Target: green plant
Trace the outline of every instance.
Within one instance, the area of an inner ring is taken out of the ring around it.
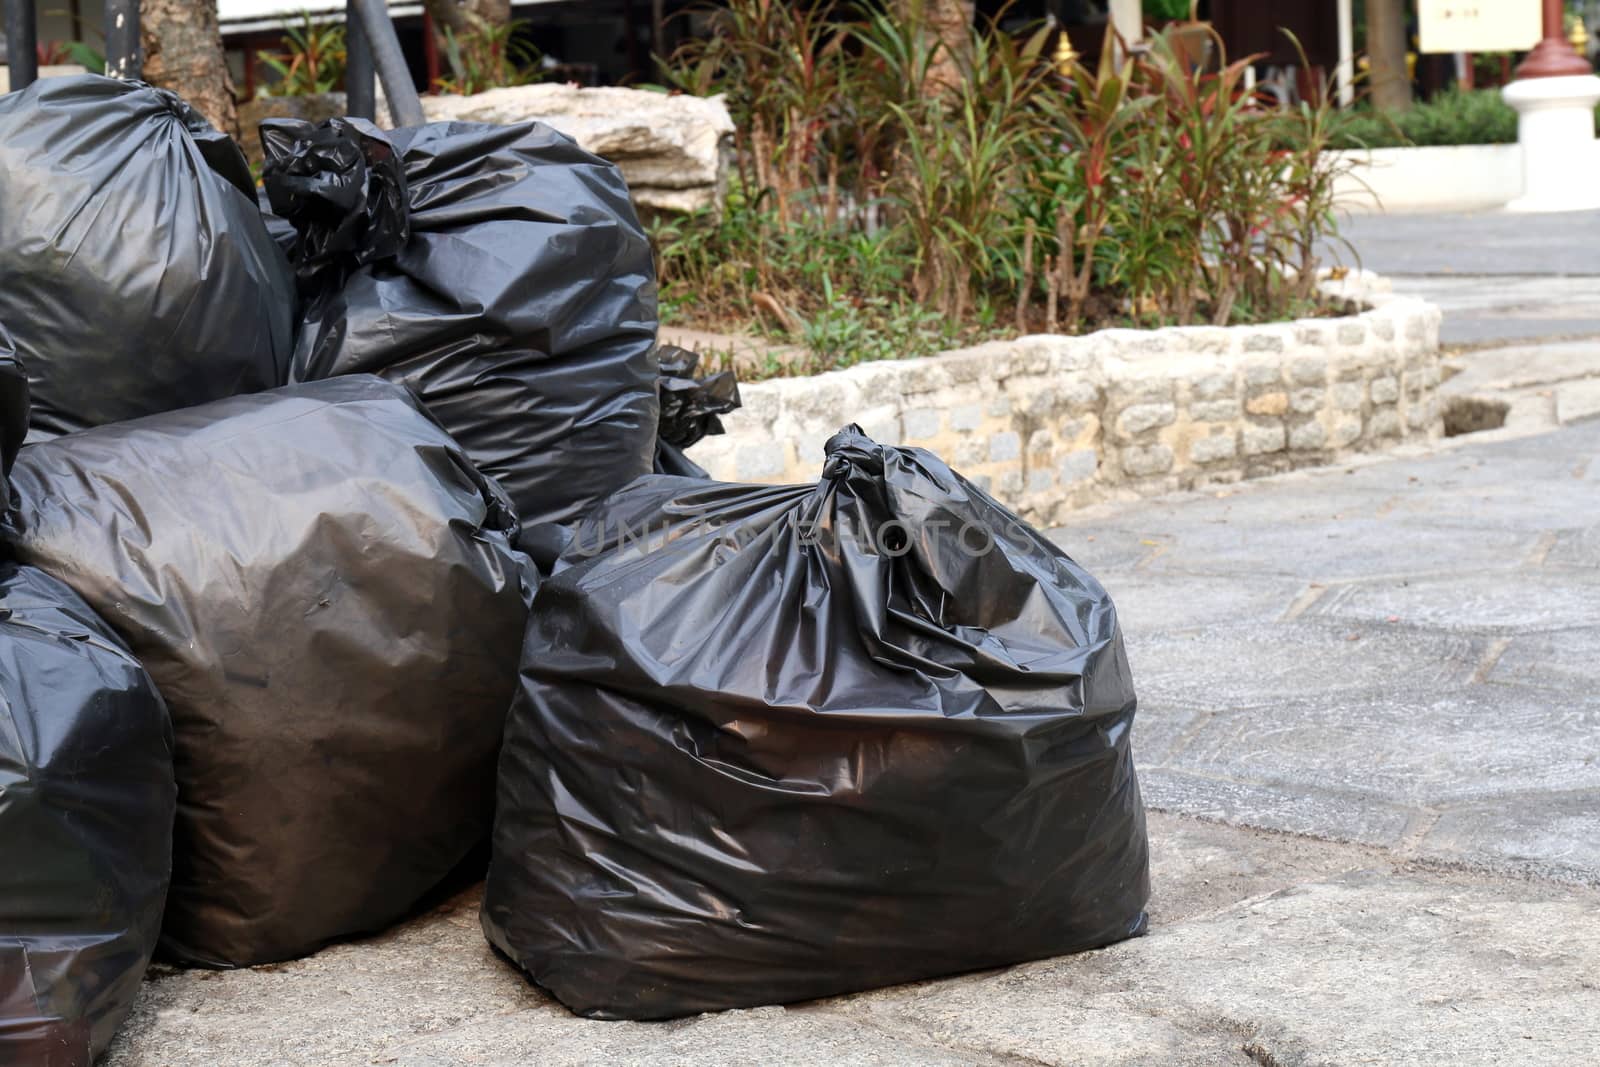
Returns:
[[[105,67],[105,59],[103,54],[88,43],[81,41],[65,42],[63,50],[68,62],[74,63],[84,67],[89,73],[103,74]]]
[[[1336,142],[1340,148],[1364,148],[1509,143],[1517,140],[1517,115],[1502,98],[1498,90],[1468,90],[1452,88],[1411,106],[1407,111],[1391,115],[1367,109],[1355,112],[1342,126]]]
[[[515,20],[502,24],[495,24],[468,12],[469,30],[458,35],[446,27],[443,32],[445,58],[451,74],[439,80],[437,88],[440,92],[461,95],[470,95],[494,88],[529,84],[539,79],[541,55],[522,35],[527,25],[526,20]]]
[[[975,280],[992,277],[991,252],[1012,234],[1016,219],[1010,191],[1025,146],[1045,131],[1033,98],[1048,76],[1040,58],[1049,31],[1040,29],[1020,45],[997,31],[973,36],[969,54],[960,58],[962,78],[945,92],[918,94],[914,101],[887,103],[893,117],[898,148],[885,190],[896,209],[896,223],[908,231],[909,245],[916,249],[914,287],[917,300],[957,319],[966,313]],[[882,48],[883,27],[865,38],[870,47]],[[923,37],[913,21],[903,33]]]
[[[1191,0],[1142,0],[1142,12],[1147,19],[1176,21],[1190,19],[1193,11]]]
[[[682,91],[725,93],[735,123],[737,172],[722,211],[652,223],[664,320],[756,332],[808,352],[767,368],[770,374],[822,369],[868,359],[918,355],[1010,330],[1075,330],[1129,322],[1251,322],[1315,311],[1316,254],[1332,231],[1332,187],[1342,162],[1327,150],[1338,122],[1328,94],[1293,112],[1270,109],[1242,85],[1246,62],[1223,63],[1215,74],[1196,70],[1164,39],[1144,58],[1118,63],[1112,39],[1096,63],[1058,74],[1042,54],[1048,34],[1040,28],[1013,38],[987,22],[951,51],[911,15],[872,3],[801,5],[768,0],[728,0],[712,17],[715,34],[679,50],[665,66],[665,78]]]
[[[309,12],[302,12],[300,25],[285,23],[280,52],[258,51],[257,57],[280,76],[273,85],[261,89],[259,95],[290,96],[310,95],[331,92],[342,83],[347,59],[345,26],[337,23],[317,23]]]

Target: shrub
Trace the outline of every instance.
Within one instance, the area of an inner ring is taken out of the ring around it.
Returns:
[[[1336,145],[1341,148],[1373,148],[1411,146],[1439,146],[1508,143],[1517,141],[1517,115],[1502,98],[1498,90],[1465,90],[1453,87],[1424,102],[1418,102],[1409,109],[1392,115],[1364,109],[1351,115],[1339,132]]]
[[[332,91],[342,83],[347,60],[346,32],[344,25],[328,22],[316,23],[310,12],[302,12],[300,25],[285,24],[280,53],[258,52],[258,57],[280,76],[277,82],[260,90],[259,95],[290,96],[313,95]]]
[[[1096,65],[1060,74],[1046,60],[1047,28],[1015,39],[990,26],[976,29],[954,56],[916,21],[874,7],[851,19],[830,5],[795,5],[776,0],[730,0],[713,18],[718,32],[681,50],[667,67],[676,86],[696,93],[725,92],[735,122],[738,172],[724,213],[655,224],[665,316],[711,325],[735,325],[808,346],[815,358],[807,369],[884,356],[915,355],[1012,329],[1078,330],[1114,323],[1251,322],[1310,310],[1319,241],[1332,230],[1331,187],[1341,162],[1326,152],[1335,123],[1331,103],[1273,111],[1243,87],[1243,60],[1212,74],[1190,70],[1166,43],[1119,69],[1108,46]]]

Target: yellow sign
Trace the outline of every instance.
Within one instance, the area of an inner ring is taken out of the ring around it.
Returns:
[[[1418,0],[1418,21],[1421,52],[1429,53],[1527,51],[1542,39],[1542,12],[1540,0]]]

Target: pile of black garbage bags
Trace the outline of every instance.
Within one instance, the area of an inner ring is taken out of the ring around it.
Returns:
[[[193,966],[240,967],[290,959],[388,926],[488,864],[482,919],[490,942],[576,1013],[641,1020],[807,998],[1101,946],[1142,932],[1148,885],[1145,827],[1128,741],[1136,703],[1114,608],[1102,587],[1058,549],[926,451],[878,445],[850,426],[828,441],[821,481],[803,486],[716,484],[684,452],[739,403],[731,373],[698,376],[694,354],[658,344],[653,256],[617,169],[546,126],[443,123],[386,132],[359,120],[265,123],[262,193],[237,147],[168,91],[88,75],[44,80],[0,99],[0,454],[5,502],[0,563],[0,1063],[89,1064],[112,1040],[154,955]]]

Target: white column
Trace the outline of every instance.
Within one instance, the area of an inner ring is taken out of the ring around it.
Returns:
[[[1353,0],[1338,0],[1337,9],[1338,51],[1338,62],[1336,72],[1337,90],[1340,106],[1348,108],[1354,103],[1354,63]]]
[[[1130,45],[1140,42],[1143,38],[1142,0],[1110,0],[1109,10],[1111,29]],[[1120,61],[1121,53],[1120,47],[1117,53]]]
[[[1594,131],[1594,108],[1600,100],[1600,77],[1589,75],[1524,78],[1503,88],[1505,101],[1518,112],[1518,139],[1524,154],[1524,194],[1506,206],[1510,211],[1551,212],[1600,208],[1600,181],[1596,181],[1600,158]]]

